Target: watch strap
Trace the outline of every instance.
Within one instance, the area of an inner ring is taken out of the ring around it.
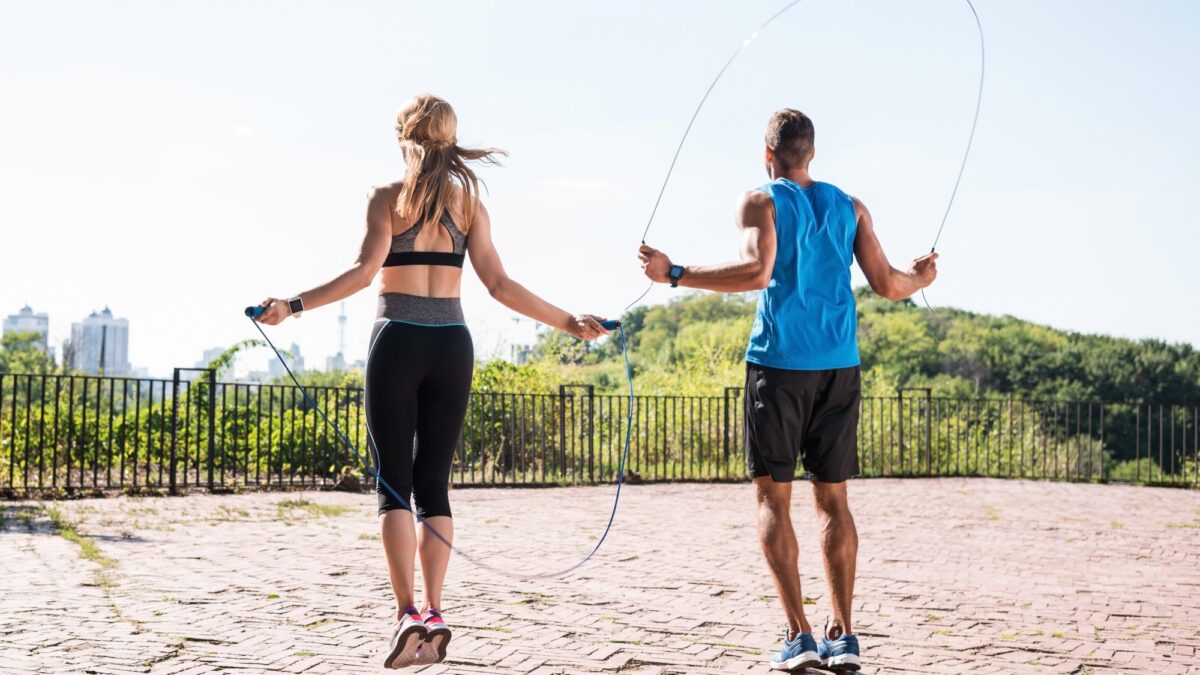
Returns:
[[[668,275],[670,280],[670,286],[674,288],[678,287],[678,281],[682,278],[684,271],[684,267],[680,265],[671,265]]]

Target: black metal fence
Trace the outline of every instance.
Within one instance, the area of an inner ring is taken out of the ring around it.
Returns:
[[[172,379],[0,374],[0,493],[16,496],[116,490],[177,492],[190,489],[227,490],[255,487],[325,486],[365,477],[355,455],[315,410],[334,420],[362,454],[369,455],[360,388],[309,387],[315,408],[292,386],[217,382],[212,370],[177,369]],[[1200,487],[1200,405],[942,398],[925,389],[905,389],[892,396],[863,399],[858,439],[861,474],[867,476],[985,476],[1082,481],[1120,481]],[[627,395],[597,394],[587,385],[562,385],[556,394],[474,393],[471,398],[452,477],[460,485],[532,485],[605,483],[616,479],[631,405]],[[714,396],[637,396],[634,400],[627,477],[636,481],[744,479],[741,388],[729,388]]]

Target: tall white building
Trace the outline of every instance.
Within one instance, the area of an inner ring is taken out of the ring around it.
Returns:
[[[40,340],[36,345],[44,352],[49,352],[48,338],[49,326],[48,314],[42,313],[35,313],[30,306],[26,305],[17,313],[6,317],[3,323],[3,333],[18,332],[32,332],[40,335]]]
[[[225,352],[225,348],[220,347],[217,347],[204,350],[202,359],[195,363],[195,368],[206,368],[214,360],[219,357]]]
[[[283,357],[288,360],[288,365],[294,373],[298,374],[304,371],[304,361],[298,344],[292,343],[289,349],[283,352]],[[268,367],[268,374],[273,378],[286,376],[286,372],[283,366],[278,359],[273,357],[269,362]]]
[[[347,364],[343,354],[340,352],[333,356],[326,357],[326,364],[325,368],[327,372],[339,372],[347,369]]]
[[[120,375],[129,373],[131,369],[128,359],[128,347],[129,325],[126,319],[114,318],[110,308],[106,307],[103,311],[98,313],[94,311],[80,322],[72,324],[70,347],[71,355],[71,367],[90,374]]]

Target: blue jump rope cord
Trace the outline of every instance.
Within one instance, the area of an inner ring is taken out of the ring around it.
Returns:
[[[620,337],[629,390],[629,405],[625,437],[613,506],[603,534],[590,552],[574,564],[558,572],[541,574],[521,575],[493,567],[455,548],[447,538],[422,520],[422,525],[432,534],[465,559],[482,568],[499,574],[521,578],[551,578],[565,575],[579,568],[591,559],[604,543],[614,522],[619,503],[630,446],[635,398],[632,371],[629,361],[623,325],[620,325]],[[720,69],[704,93],[693,113],[675,151],[642,236],[643,245],[653,223],[678,159],[695,121],[710,95],[726,71],[741,53],[774,21],[804,0],[792,0],[762,23],[733,53]],[[971,150],[980,112],[985,78],[986,50],[982,25],[972,0],[965,0],[973,15],[980,38],[980,75],[977,99],[970,134],[954,187],[930,252],[935,251],[955,199]],[[297,379],[278,350],[257,321],[251,321],[284,366],[286,371],[306,400],[337,433],[346,445],[354,451],[360,461],[375,477],[378,482],[411,511],[410,503],[385,481],[341,429],[324,414]],[[627,311],[643,299],[654,286],[652,284],[622,311]],[[926,299],[925,305],[932,310]],[[922,300],[926,296],[921,290]]]
[[[417,519],[424,528],[453,551],[476,566],[501,575],[524,579],[551,578],[563,576],[581,567],[595,555],[606,540],[615,519],[622,489],[630,444],[635,401],[631,368],[629,362],[623,325],[618,325],[629,388],[629,402],[625,437],[617,481],[617,488],[611,512],[603,533],[591,551],[578,561],[566,568],[553,573],[521,574],[494,567],[469,555],[457,548],[441,533],[422,518]],[[331,421],[299,381],[280,352],[267,335],[260,324],[251,317],[250,320],[283,365],[287,373],[306,401],[336,433],[343,443],[354,452],[359,461],[390,494],[409,511],[415,513],[408,498],[402,495],[385,480],[335,422]]]

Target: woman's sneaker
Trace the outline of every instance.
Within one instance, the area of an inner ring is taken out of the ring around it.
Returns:
[[[834,640],[823,638],[818,651],[821,667],[832,671],[858,671],[860,667],[860,658],[858,641],[855,635],[844,635]]]
[[[820,665],[821,661],[818,655],[817,646],[813,637],[810,633],[799,632],[793,639],[788,639],[788,631],[785,631],[785,637],[781,651],[771,659],[771,669],[779,671],[795,671]]]
[[[388,655],[385,659],[384,667],[394,669],[407,667],[415,664],[419,649],[423,643],[428,633],[428,629],[415,607],[409,607],[395,626]]]
[[[449,642],[451,638],[451,631],[445,622],[439,610],[430,608],[421,616],[428,632],[421,646],[413,665],[427,665],[441,662],[445,659]]]

